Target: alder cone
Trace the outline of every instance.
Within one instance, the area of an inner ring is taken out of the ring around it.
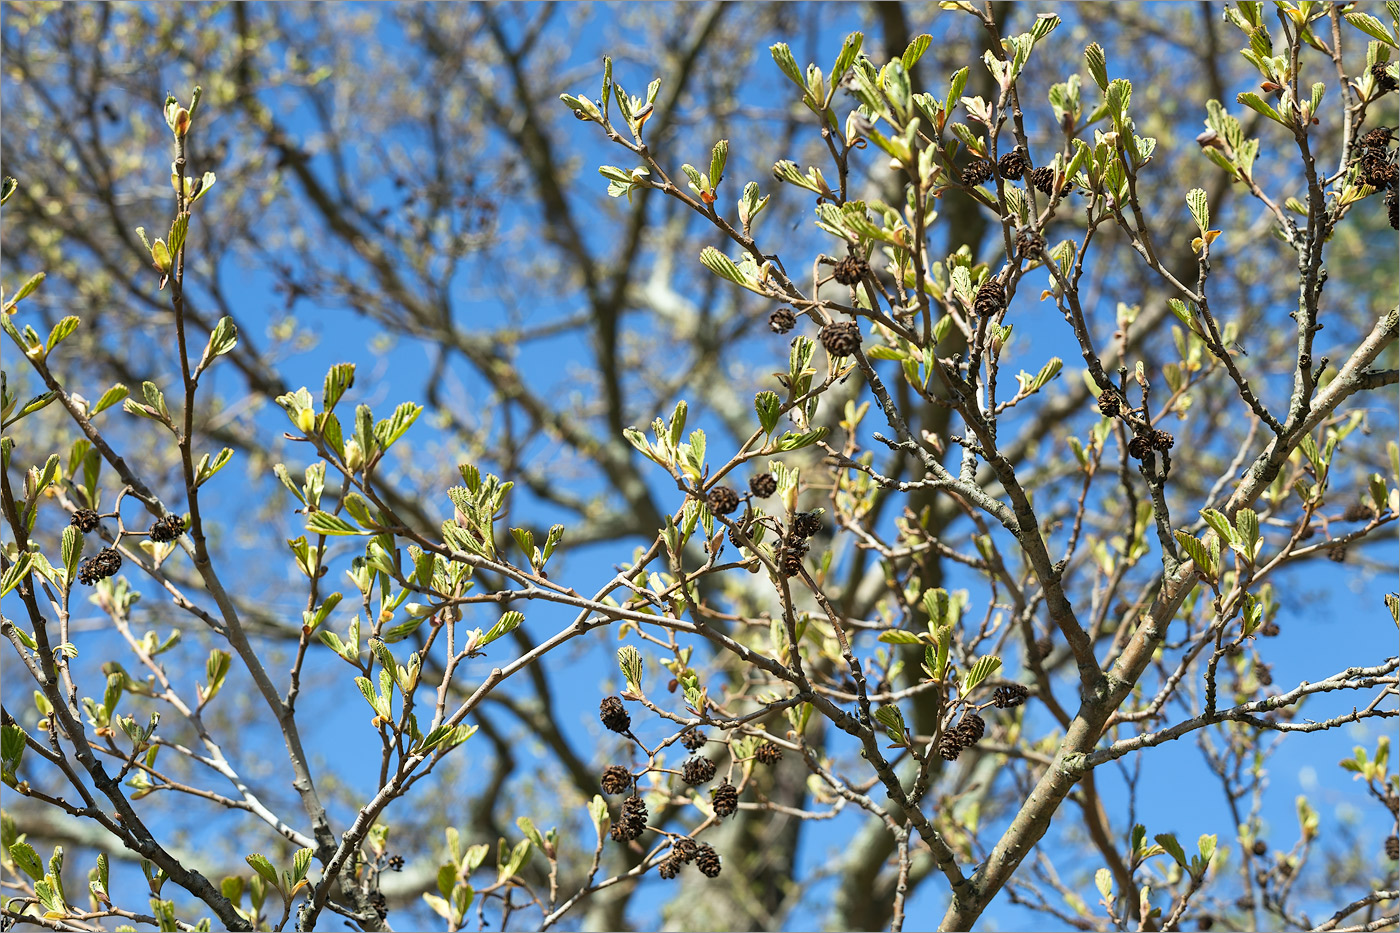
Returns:
[[[712,878],[716,877],[721,873],[722,864],[718,854],[709,844],[701,844],[695,860],[696,867],[706,876]]]
[[[1343,520],[1349,522],[1357,522],[1366,521],[1373,517],[1375,513],[1371,506],[1365,503],[1357,502],[1348,507],[1343,515]]]
[[[1054,170],[1048,166],[1041,166],[1031,171],[1029,178],[1030,183],[1037,189],[1044,193],[1049,194],[1054,183],[1055,175]]]
[[[148,531],[148,536],[153,542],[164,543],[176,540],[185,530],[185,524],[183,518],[173,515],[168,515],[154,522]]]
[[[109,547],[103,549],[96,555],[83,561],[79,567],[77,577],[79,582],[85,585],[93,585],[102,580],[111,577],[120,570],[122,563],[121,555],[114,549]]]
[[[958,736],[954,730],[945,730],[936,747],[937,753],[948,762],[956,761],[962,751],[963,745]]]
[[[1123,399],[1120,393],[1112,387],[1103,390],[1098,400],[1098,408],[1102,415],[1112,418],[1117,416],[1121,413],[1123,405]]]
[[[648,814],[645,804],[640,797],[631,797],[624,801],[619,817],[614,823],[611,830],[611,835],[614,840],[620,842],[626,842],[639,838],[645,830]]]
[[[845,322],[835,322],[825,325],[819,333],[819,341],[832,357],[852,356],[861,344],[861,333],[858,323],[851,321]]]
[[[766,498],[774,494],[777,489],[777,481],[771,473],[763,473],[750,477],[749,486],[752,494],[760,498]]]
[[[754,755],[756,760],[763,764],[771,766],[776,764],[781,761],[783,757],[783,753],[781,748],[772,742],[764,742],[756,747]]]
[[[1375,82],[1378,89],[1383,93],[1388,93],[1400,89],[1400,83],[1387,72],[1389,62],[1376,62],[1370,68],[1370,73]]]
[[[726,779],[718,786],[712,790],[712,807],[717,816],[723,818],[733,815],[738,809],[738,790]]]
[[[974,745],[985,735],[985,721],[977,713],[969,711],[963,715],[956,730],[960,741],[966,746]]]
[[[990,160],[978,159],[969,164],[963,171],[961,177],[963,184],[972,187],[980,185],[991,179],[994,173],[994,166]]]
[[[822,530],[820,516],[816,511],[798,513],[794,516],[791,529],[792,534],[804,539],[813,537]]]
[[[802,562],[808,550],[808,546],[805,540],[798,536],[789,534],[777,549],[775,556],[778,567],[783,576],[789,578],[799,575],[802,567]]]
[[[1002,156],[998,163],[998,170],[1004,179],[1020,179],[1029,166],[1024,154],[1017,149]]]
[[[740,503],[739,495],[732,489],[726,486],[716,486],[709,493],[707,497],[707,503],[711,511],[717,515],[726,515],[735,511]]]
[[[997,688],[993,695],[993,703],[996,708],[1003,709],[1013,708],[1023,704],[1029,695],[1029,689],[1021,684],[1008,684]]]
[[[626,767],[619,765],[609,765],[604,771],[600,780],[601,788],[605,794],[614,795],[624,793],[631,788],[633,781],[632,775]]]
[[[600,720],[605,727],[613,732],[624,733],[630,729],[630,717],[623,706],[621,699],[616,696],[607,696],[600,702]]]
[[[974,312],[983,317],[991,317],[1005,308],[1005,297],[1003,291],[995,278],[989,278],[980,285],[974,298]]]
[[[1359,138],[1359,145],[1363,150],[1378,149],[1383,151],[1388,147],[1390,142],[1395,136],[1395,131],[1387,127],[1379,127],[1368,131]]]
[[[867,261],[856,256],[849,255],[835,264],[833,275],[838,284],[850,286],[857,284],[869,273],[869,266]]]
[[[706,783],[714,777],[716,769],[716,763],[706,756],[695,756],[686,761],[682,767],[682,779],[686,784],[694,786]]]
[[[693,861],[698,853],[698,845],[694,839],[688,836],[683,836],[672,839],[672,856],[686,863]]]

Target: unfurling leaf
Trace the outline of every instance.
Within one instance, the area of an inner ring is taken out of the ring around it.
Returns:
[[[979,657],[965,675],[962,687],[962,694],[966,695],[988,677],[1000,669],[1002,663],[1000,657],[993,655]]]
[[[628,685],[628,689],[634,693],[642,694],[641,681],[643,670],[643,660],[639,651],[631,645],[625,645],[618,649],[617,656],[620,669]]]

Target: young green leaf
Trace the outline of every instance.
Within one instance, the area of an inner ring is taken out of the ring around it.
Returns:
[[[620,669],[627,683],[630,692],[642,694],[641,681],[644,665],[640,653],[634,646],[625,645],[617,650],[617,658]]]
[[[1188,864],[1184,851],[1173,833],[1155,834],[1154,839],[1182,868],[1186,868]]]
[[[1086,49],[1084,54],[1085,62],[1091,76],[1100,89],[1106,92],[1109,86],[1106,69],[1106,59],[1103,49],[1096,43],[1091,43]]]
[[[1202,188],[1192,188],[1187,195],[1187,201],[1190,212],[1203,236],[1210,228],[1210,213],[1206,193]]]
[[[245,861],[267,882],[280,891],[282,890],[275,868],[267,858],[260,854],[253,854],[245,857]]]
[[[964,696],[999,669],[1002,663],[1000,657],[993,655],[979,657],[965,674],[961,691]]]

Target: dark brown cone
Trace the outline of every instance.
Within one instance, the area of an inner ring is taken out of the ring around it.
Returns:
[[[980,285],[974,298],[973,308],[976,313],[985,318],[992,317],[1005,307],[1005,299],[1003,291],[995,278],[989,278]]]
[[[1400,838],[1394,835],[1387,837],[1385,844],[1386,857],[1392,861],[1400,860]]]
[[[1028,162],[1019,148],[1002,156],[998,163],[998,170],[1004,179],[1020,179],[1028,167]]]
[[[1389,62],[1375,62],[1370,69],[1370,73],[1381,93],[1388,93],[1396,90],[1400,85],[1395,78],[1390,76],[1387,71]]]
[[[759,498],[767,498],[777,491],[777,481],[771,473],[761,473],[750,478],[749,485],[751,492]]]
[[[1275,622],[1271,621],[1263,624],[1259,630],[1260,635],[1264,637],[1277,637],[1280,633],[1280,626]]]
[[[756,747],[754,755],[755,759],[761,763],[770,766],[775,765],[782,760],[783,756],[782,749],[773,743],[765,741]]]
[[[695,861],[696,866],[701,873],[711,878],[717,877],[721,871],[722,865],[720,857],[710,845],[700,843]]]
[[[674,879],[678,874],[685,863],[673,856],[669,856],[658,862],[658,876],[663,879],[667,880]]]
[[[98,554],[85,560],[80,564],[77,575],[78,582],[87,585],[92,585],[117,573],[122,565],[122,559],[119,553],[113,548],[103,548]]]
[[[717,486],[711,489],[707,497],[707,504],[713,513],[719,515],[726,515],[732,513],[738,506],[740,502],[738,494],[732,489],[726,486]]]
[[[812,537],[822,531],[822,525],[819,514],[815,511],[797,513],[794,517],[791,528],[792,534],[805,539]]]
[[[180,516],[168,515],[153,523],[148,531],[149,538],[159,544],[176,540],[185,530],[185,522]]]
[[[1037,639],[1034,646],[1037,658],[1042,660],[1049,657],[1054,647],[1053,637],[1048,634]]]
[[[401,855],[395,854],[388,859],[388,868],[392,871],[398,872],[402,871],[405,865],[405,858]]]
[[[1400,229],[1400,213],[1397,209],[1398,204],[1396,187],[1392,186],[1386,192],[1384,198],[1384,202],[1387,209],[1388,223],[1395,229]]]
[[[852,320],[827,324],[819,331],[819,341],[832,357],[843,357],[853,355],[861,343],[861,332],[858,324]]]
[[[803,560],[808,550],[807,541],[789,534],[775,552],[775,558],[782,576],[790,578],[799,575]]]
[[[1174,444],[1174,436],[1169,432],[1162,429],[1156,429],[1151,432],[1150,439],[1151,446],[1154,450],[1163,451],[1170,450]]]
[[[714,777],[716,769],[715,762],[706,756],[696,756],[687,760],[682,767],[682,779],[687,785],[696,786],[708,782]]]
[[[836,263],[833,273],[835,280],[840,284],[850,286],[854,285],[863,280],[865,276],[869,274],[869,266],[866,260],[853,255],[849,255]]]
[[[778,334],[786,334],[796,325],[796,315],[792,309],[784,307],[771,312],[769,319],[770,330]]]
[[[1373,508],[1367,503],[1357,502],[1348,507],[1343,515],[1343,520],[1347,522],[1356,522],[1367,521],[1375,515]]]
[[[997,688],[993,695],[993,705],[999,709],[1009,709],[1023,704],[1029,695],[1029,689],[1021,684],[1008,684]]]
[[[680,743],[687,749],[693,752],[703,747],[707,741],[707,737],[705,733],[697,729],[688,731],[681,736]]]
[[[729,530],[727,534],[728,540],[734,547],[739,548],[744,546],[737,533],[740,526],[743,526],[746,534],[750,532],[747,523],[741,521],[736,523]]]
[[[1268,853],[1268,844],[1263,840],[1256,840],[1253,844],[1251,850],[1254,856],[1261,857]]]
[[[1046,194],[1050,194],[1055,178],[1055,174],[1053,168],[1046,166],[1042,166],[1032,170],[1029,176],[1029,182],[1037,189]]]
[[[1255,666],[1255,676],[1261,686],[1271,686],[1273,683],[1273,678],[1270,666],[1262,663]]]
[[[1397,177],[1397,167],[1387,156],[1383,150],[1366,150],[1360,161],[1358,176],[1362,182],[1378,190],[1386,188],[1394,183]]]
[[[645,830],[648,817],[646,806],[640,797],[629,797],[624,801],[618,818],[614,823],[611,832],[612,837],[615,841],[624,842],[630,841],[640,837]]]
[[[73,514],[70,521],[71,525],[83,533],[88,533],[97,529],[100,524],[99,514],[93,510],[79,507]]]
[[[1339,544],[1333,546],[1327,550],[1327,555],[1330,560],[1339,563],[1345,562],[1348,555],[1348,547],[1344,544]]]
[[[960,178],[965,186],[974,187],[984,183],[993,177],[993,164],[990,160],[982,159],[977,159],[965,166]]]
[[[1152,450],[1152,439],[1145,435],[1136,435],[1129,441],[1127,451],[1130,457],[1139,460],[1145,460]]]
[[[738,791],[727,779],[711,790],[712,798],[712,806],[716,815],[722,818],[733,815],[738,810]]]
[[[630,772],[626,767],[618,765],[610,765],[604,769],[600,782],[601,788],[605,794],[614,795],[625,793],[633,786],[633,778]]]
[[[963,746],[955,731],[947,730],[942,735],[936,748],[938,754],[948,762],[956,761],[960,754]]]
[[[974,745],[985,735],[985,722],[979,714],[969,711],[963,715],[956,730],[960,741],[966,746]]]
[[[672,839],[672,856],[686,863],[693,861],[698,853],[698,845],[694,839],[688,836],[680,836]]]
[[[630,728],[630,717],[623,706],[621,699],[616,696],[607,696],[600,702],[600,720],[607,729],[619,733],[626,733]]]
[[[1364,150],[1371,149],[1385,150],[1395,136],[1395,132],[1387,127],[1379,127],[1369,131],[1361,136],[1358,142],[1360,147]]]
[[[1044,238],[1028,228],[1018,231],[1015,243],[1017,254],[1023,257],[1034,259],[1038,257],[1045,244]]]
[[[1098,399],[1098,408],[1103,416],[1112,418],[1118,416],[1122,410],[1123,397],[1115,388],[1110,387],[1103,390]]]

